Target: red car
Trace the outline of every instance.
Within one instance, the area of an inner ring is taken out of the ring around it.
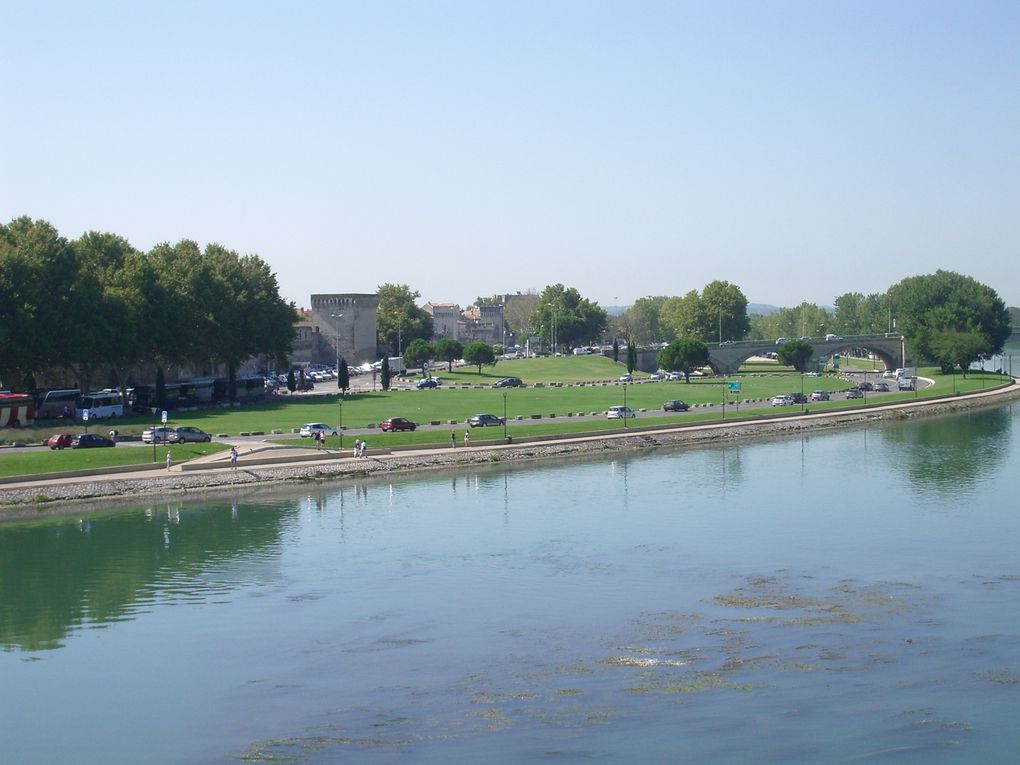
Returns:
[[[72,440],[74,438],[74,434],[66,433],[60,433],[52,435],[46,442],[51,450],[63,449],[71,446]]]
[[[407,430],[414,431],[417,427],[415,423],[404,418],[396,417],[386,419],[378,425],[382,431],[403,431]]]

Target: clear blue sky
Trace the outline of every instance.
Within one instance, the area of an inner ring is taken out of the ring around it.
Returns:
[[[71,239],[90,229],[115,231],[140,249],[186,237],[260,255],[276,270],[284,296],[306,306],[311,292],[370,292],[383,282],[407,283],[429,301],[469,303],[477,296],[564,283],[606,306],[656,294],[684,294],[718,278],[738,284],[751,302],[828,304],[843,291],[878,292],[904,277],[950,268],[994,287],[1008,304],[1020,306],[1020,2],[1007,2],[460,2],[178,2],[56,3],[7,3],[0,59],[4,108],[0,128],[0,221],[24,214],[48,220]]]

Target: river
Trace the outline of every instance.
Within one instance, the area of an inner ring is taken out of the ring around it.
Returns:
[[[629,452],[598,459],[245,493],[234,498],[149,502],[87,517],[0,526],[0,735],[6,763],[297,763],[599,762],[742,763],[1003,763],[1020,749],[1020,477],[1020,407],[1007,406],[948,417],[711,448]]]

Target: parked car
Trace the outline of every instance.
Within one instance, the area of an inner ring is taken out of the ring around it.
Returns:
[[[485,413],[487,414],[475,414],[468,418],[467,424],[472,427],[499,426],[504,425],[504,420],[501,418],[491,414]]]
[[[417,427],[416,423],[400,417],[391,417],[381,422],[379,426],[381,430],[386,432],[409,431],[414,431]]]
[[[85,433],[73,437],[70,448],[74,449],[85,448],[112,447],[116,445],[113,439],[94,433]]]
[[[816,390],[811,393],[810,398],[811,401],[830,401],[830,395],[828,391],[822,390]]]
[[[420,389],[437,388],[441,382],[437,378],[426,378],[418,381],[415,385],[416,389]]]
[[[514,377],[506,377],[496,381],[493,385],[493,387],[501,388],[508,387],[522,387],[523,385],[522,381],[518,378]]]
[[[323,423],[307,423],[300,428],[299,433],[302,438],[310,438],[319,433],[325,435],[337,436],[338,432],[335,428]]]
[[[61,433],[59,434],[55,434],[48,439],[46,443],[51,450],[63,449],[71,446],[74,434],[66,433]]]
[[[632,374],[628,373],[620,376],[619,381],[624,382],[632,382],[633,378]]]
[[[156,427],[146,428],[142,433],[141,438],[144,443],[150,444],[155,443],[155,444],[168,443],[172,429],[164,426],[158,426]]]
[[[168,435],[168,439],[170,443],[205,442],[211,442],[212,436],[198,428],[190,426],[179,426],[173,428]]]
[[[847,399],[855,399],[864,397],[864,391],[860,388],[851,388],[847,390],[846,395]]]
[[[798,392],[789,393],[789,397],[794,404],[798,404],[807,403],[808,399],[806,395],[802,393]]]
[[[607,419],[624,419],[636,417],[636,413],[631,408],[623,406],[612,406],[607,412]]]
[[[781,395],[774,396],[771,400],[771,406],[775,407],[778,406],[783,406],[792,405],[794,402],[790,396],[781,394]]]
[[[669,412],[681,412],[686,411],[690,408],[688,404],[680,400],[668,400],[663,405],[663,410]]]

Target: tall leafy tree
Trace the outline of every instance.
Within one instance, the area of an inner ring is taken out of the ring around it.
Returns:
[[[637,368],[637,347],[635,343],[628,341],[627,354],[627,369],[628,373],[633,373]]]
[[[781,364],[792,367],[799,372],[803,373],[807,369],[807,364],[814,352],[813,347],[807,342],[802,340],[796,339],[779,346],[777,352],[777,357]]]
[[[389,391],[391,380],[391,370],[388,356],[384,355],[381,361],[380,374],[380,382],[383,391]]]
[[[424,376],[427,364],[430,360],[434,358],[434,347],[421,338],[416,338],[404,349],[403,359],[405,364],[408,369],[415,368],[421,368]]]
[[[434,343],[433,347],[435,358],[448,364],[448,371],[452,371],[452,363],[463,356],[464,345],[460,342],[451,338],[441,338]]]
[[[433,334],[433,318],[423,309],[416,305],[416,300],[420,297],[420,293],[411,290],[408,286],[386,283],[378,287],[378,305],[376,314],[377,334],[379,343],[389,347],[395,355],[417,338],[427,342]]]
[[[725,281],[715,280],[704,287],[700,299],[703,307],[701,315],[707,326],[702,327],[701,339],[707,342],[719,340],[721,326],[721,340],[739,340],[745,337],[750,328],[747,312],[748,301],[738,286]]]
[[[337,373],[337,377],[338,389],[345,392],[349,390],[350,386],[350,378],[348,366],[345,358],[341,355],[339,362]]]
[[[480,374],[482,365],[494,365],[496,362],[496,357],[494,352],[492,346],[486,343],[477,341],[468,344],[464,349],[463,356],[464,360],[468,363],[477,366],[479,375]]]
[[[626,324],[628,336],[632,337],[640,346],[664,340],[670,332],[663,327],[660,322],[661,311],[669,297],[663,296],[650,296],[637,299],[622,317]]]
[[[709,353],[708,346],[702,341],[691,338],[678,338],[670,343],[657,354],[657,362],[660,368],[670,371],[684,373],[685,382],[689,384],[689,375],[707,364],[709,360]]]
[[[692,290],[682,297],[675,296],[667,298],[664,302],[660,312],[660,323],[673,336],[677,338],[700,338],[705,321],[702,316],[702,307],[699,294],[696,290]]]
[[[944,372],[950,372],[955,367],[960,369],[965,377],[972,363],[980,359],[986,346],[986,339],[980,332],[964,332],[952,330],[940,330],[932,334],[930,342],[931,351],[935,360],[941,364]]]
[[[555,336],[557,346],[565,347],[569,350],[578,345],[598,340],[607,324],[608,318],[606,311],[595,303],[581,296],[575,288],[568,288],[561,284],[554,284],[546,287],[539,296],[538,301],[530,319],[531,327],[537,330],[543,343],[550,344]]]
[[[979,353],[992,355],[1000,352],[1011,331],[1010,316],[1004,303],[993,289],[967,276],[948,271],[940,270],[933,274],[906,278],[890,288],[888,295],[898,330],[904,334],[916,358],[935,359],[937,343],[932,344],[941,333],[975,334],[983,338]]]
[[[533,289],[525,293],[509,295],[504,305],[504,320],[511,332],[520,342],[530,336],[532,329],[531,318],[538,304],[539,296]]]

